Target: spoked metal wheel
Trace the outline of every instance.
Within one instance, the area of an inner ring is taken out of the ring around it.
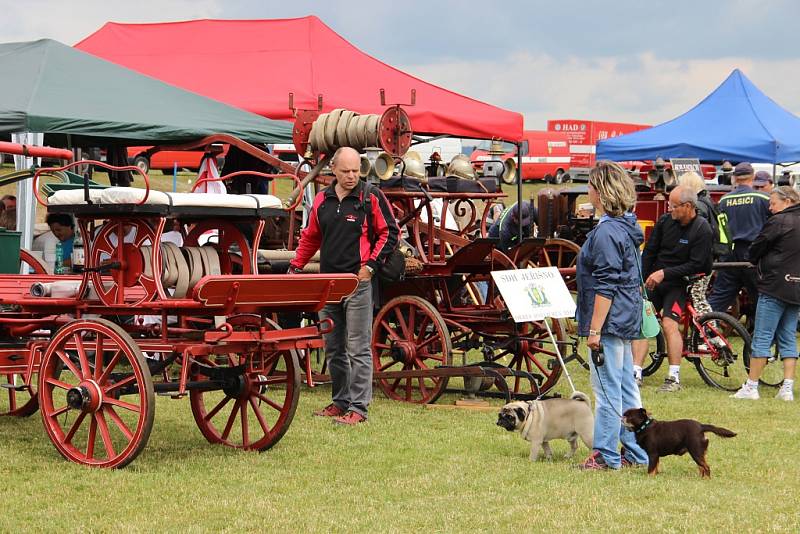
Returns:
[[[699,374],[708,385],[729,391],[736,391],[744,383],[747,378],[750,363],[751,341],[749,334],[741,323],[728,314],[719,312],[711,312],[701,316],[698,320],[699,328],[693,327],[692,338],[692,357]]]
[[[649,376],[655,373],[660,367],[667,356],[665,338],[664,340],[663,332],[659,332],[657,337],[648,339],[648,350],[643,363],[642,374],[643,377]]]
[[[203,435],[209,442],[246,450],[266,451],[279,441],[288,429],[296,411],[300,388],[300,369],[296,351],[265,351],[240,354],[223,352],[199,359],[193,367],[191,380],[217,381],[218,389],[193,389],[190,393],[191,409],[198,427]],[[261,318],[251,315],[240,315],[227,320],[237,330],[259,329]],[[274,322],[266,320],[267,329],[281,329]]]
[[[147,443],[152,427],[155,409],[153,387],[149,370],[140,349],[122,327],[103,319],[79,319],[68,324],[56,332],[43,357],[40,369],[38,386],[43,422],[51,440],[62,455],[73,462],[91,466],[111,468],[123,467],[135,459]]]
[[[449,330],[439,312],[428,301],[416,296],[401,296],[391,300],[380,310],[373,323],[372,345],[373,367],[376,372],[407,371],[427,369],[450,365],[452,361],[452,347]],[[422,404],[435,402],[445,390],[448,382],[448,377],[403,377],[390,379],[378,378],[378,385],[390,399]]]

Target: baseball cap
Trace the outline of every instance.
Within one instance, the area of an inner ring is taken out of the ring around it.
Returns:
[[[756,173],[754,180],[754,185],[765,185],[771,183],[773,183],[773,179],[771,175],[766,171],[761,170]]]
[[[531,217],[530,202],[524,201],[515,205],[512,212],[515,217],[519,220],[522,226],[529,226],[531,221]]]
[[[741,162],[736,165],[733,173],[735,176],[748,175],[754,175],[754,170],[752,166],[749,162]]]

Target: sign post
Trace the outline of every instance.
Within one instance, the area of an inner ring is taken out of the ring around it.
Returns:
[[[515,322],[542,321],[545,325],[559,362],[574,393],[575,388],[562,357],[559,346],[546,319],[568,318],[575,317],[576,305],[557,267],[546,267],[500,271],[493,271],[491,274]]]

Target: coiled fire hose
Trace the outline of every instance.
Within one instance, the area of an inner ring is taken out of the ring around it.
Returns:
[[[189,294],[200,279],[207,275],[221,275],[219,256],[218,252],[213,246],[190,247],[179,247],[173,243],[165,242],[161,244],[162,262],[162,274],[161,279],[164,289],[174,289],[173,298],[184,298]],[[153,277],[152,266],[150,261],[151,247],[145,246],[140,248],[145,261],[144,266],[144,274],[149,277]]]
[[[312,151],[321,154],[325,154],[294,190],[285,202],[287,206],[292,205],[308,183],[315,179],[329,161],[336,150],[341,147],[351,147],[360,152],[366,148],[379,146],[379,125],[381,116],[376,114],[361,115],[345,109],[337,108],[328,113],[321,114],[313,123],[309,136],[309,144]]]

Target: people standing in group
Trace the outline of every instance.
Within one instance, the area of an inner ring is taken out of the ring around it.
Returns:
[[[647,455],[636,442],[634,434],[621,425],[621,415],[626,409],[642,407],[639,390],[634,380],[632,353],[632,341],[640,337],[643,305],[638,264],[639,247],[645,238],[632,212],[636,199],[633,183],[624,169],[615,163],[601,160],[590,172],[588,185],[589,199],[600,216],[597,226],[588,234],[577,259],[577,311],[578,331],[592,351],[602,351],[604,360],[602,366],[591,361],[590,376],[595,399],[595,415],[593,453],[581,464],[584,469],[617,469],[624,466],[648,464]],[[625,453],[618,450],[621,441]]]
[[[769,195],[753,189],[754,171],[751,163],[743,162],[734,167],[735,188],[720,199],[718,209],[726,227],[726,234],[731,246],[731,252],[719,259],[724,262],[748,262],[748,249],[760,232],[770,214],[769,207]],[[741,310],[747,317],[753,317],[757,294],[755,272],[751,269],[719,269],[717,273],[708,301],[714,311],[726,311],[734,301],[740,290],[744,288],[748,294],[751,309]]]
[[[710,274],[712,266],[712,250],[713,237],[711,228],[706,219],[698,215],[698,198],[696,193],[687,186],[679,185],[670,192],[668,202],[668,213],[659,218],[644,249],[641,261],[642,276],[650,299],[657,310],[661,310],[662,326],[666,342],[669,365],[668,375],[657,392],[675,392],[680,390],[680,366],[683,349],[683,343],[680,327],[681,318],[686,308],[688,282],[684,278],[696,274]],[[633,368],[637,383],[641,383],[643,365],[649,343],[646,338],[634,342]]]
[[[755,173],[753,184],[753,189],[769,194],[774,188],[772,175],[768,172],[763,170]]]
[[[537,217],[537,212],[534,206],[528,201],[516,202],[510,207],[504,210],[498,219],[496,219],[487,232],[487,237],[492,238],[499,238],[497,249],[505,253],[519,243],[520,227],[523,238],[532,236],[534,222]]]
[[[748,379],[741,389],[734,394],[733,398],[754,400],[759,398],[758,386],[761,375],[771,354],[771,345],[776,341],[778,354],[783,362],[784,380],[775,398],[793,402],[793,386],[798,355],[796,331],[800,309],[800,196],[791,186],[781,186],[771,191],[769,204],[772,214],[749,248],[748,260],[756,265],[757,288],[759,292]]]
[[[323,417],[331,417],[339,424],[353,425],[366,421],[372,394],[372,357],[370,344],[372,333],[372,278],[378,268],[397,246],[399,230],[390,204],[377,187],[368,188],[360,178],[360,154],[352,148],[344,147],[336,151],[331,161],[331,169],[335,177],[334,182],[315,196],[307,227],[303,230],[294,258],[290,263],[289,273],[299,273],[316,252],[320,250],[320,273],[350,273],[359,275],[358,289],[341,303],[326,305],[320,312],[320,319],[332,319],[334,329],[324,336],[326,357],[332,380],[332,403],[314,414]]]

